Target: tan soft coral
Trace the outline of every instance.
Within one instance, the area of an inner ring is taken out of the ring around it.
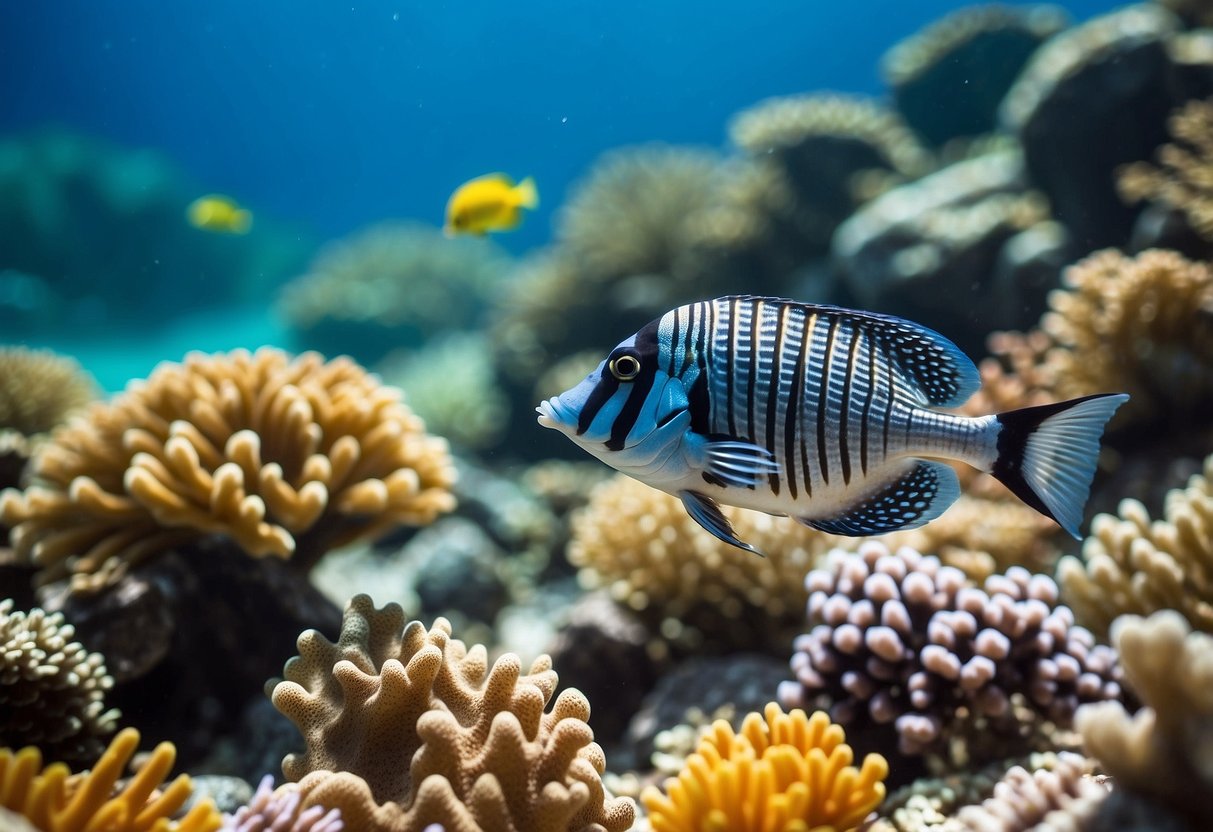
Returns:
[[[1117,516],[1102,514],[1094,519],[1090,536],[1084,541],[1082,559],[1067,557],[1058,564],[1058,578],[1064,595],[1080,622],[1097,633],[1105,633],[1116,616],[1128,613],[1146,615],[1164,609],[1178,610],[1195,629],[1213,633],[1213,455],[1205,459],[1203,473],[1192,477],[1186,488],[1172,490],[1165,498],[1164,519],[1152,521],[1144,505],[1135,500],[1122,501]]]
[[[518,657],[507,653],[489,668],[486,649],[450,638],[450,624],[440,618],[429,631],[417,620],[406,624],[402,609],[394,603],[377,610],[368,596],[359,595],[348,603],[340,638],[335,645],[312,630],[299,636],[300,655],[287,663],[284,680],[273,687],[273,704],[298,726],[306,739],[306,752],[287,756],[282,767],[288,779],[297,780],[305,804],[338,808],[350,828],[369,831],[420,832],[428,823],[441,823],[452,832],[621,832],[631,827],[634,809],[629,801],[606,798],[600,778],[606,762],[588,727],[589,705],[577,690],[565,690],[545,713],[559,682],[547,656],[539,657],[524,676]]]
[[[1194,821],[1191,828],[1208,829],[1213,821],[1213,808],[1208,799],[1213,787],[1213,635],[1192,632],[1181,614],[1166,609],[1146,618],[1123,616],[1112,626],[1112,640],[1120,654],[1128,684],[1145,706],[1132,716],[1118,703],[1097,703],[1080,708],[1075,719],[1086,749],[1114,779],[1117,788],[1153,798],[1161,804],[1188,812]]]
[[[45,350],[32,350],[21,347],[0,348],[0,429],[11,429],[27,436],[50,431],[97,396],[96,382],[74,360]]]
[[[1124,166],[1117,173],[1118,192],[1126,202],[1148,201],[1161,203],[1182,212],[1193,229],[1204,238],[1213,240],[1213,100],[1189,102],[1170,116],[1167,124],[1174,141],[1161,147],[1157,152],[1158,167],[1146,162],[1139,162]]]
[[[991,341],[1015,379],[1006,379],[990,364],[982,373],[992,389],[986,395],[1005,400],[1017,390],[1026,397],[1057,400],[1110,391],[1124,391],[1131,396],[1112,425],[1181,420],[1213,408],[1213,272],[1207,264],[1190,261],[1172,251],[1150,250],[1129,258],[1112,249],[1096,253],[1065,270],[1064,287],[1049,295],[1050,310],[1042,317],[1039,330],[1026,335],[1002,334]]]
[[[190,354],[181,365],[166,363],[108,403],[98,403],[55,432],[32,464],[34,487],[0,496],[0,520],[13,526],[12,543],[18,554],[40,567],[39,581],[44,583],[71,576],[76,589],[101,587],[119,577],[128,567],[165,548],[209,533],[225,534],[253,556],[293,557],[304,569],[331,547],[377,535],[399,524],[423,525],[453,507],[453,468],[445,441],[425,434],[423,423],[400,401],[400,391],[383,385],[348,358],[327,361],[313,352],[292,358],[282,351],[266,348],[252,354],[242,350],[216,355]]]
[[[166,786],[163,782],[175,763],[176,751],[172,743],[162,742],[152,751],[135,776],[119,787],[119,780],[139,745],[139,732],[129,728],[120,732],[88,773],[72,776],[64,763],[55,763],[43,768],[41,751],[30,746],[19,751],[0,749],[0,806],[30,821],[35,829],[55,832],[216,832],[223,821],[210,800],[200,801],[178,820],[173,820],[190,797],[193,788],[189,776],[182,774]]]

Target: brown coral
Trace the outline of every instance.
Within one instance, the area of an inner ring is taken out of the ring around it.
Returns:
[[[395,603],[376,610],[369,597],[360,594],[348,603],[339,643],[332,644],[313,630],[299,636],[300,655],[286,663],[285,676],[272,690],[273,703],[302,730],[307,751],[285,758],[282,769],[289,779],[298,780],[305,804],[337,808],[351,829],[415,832],[436,821],[451,829],[511,832],[554,832],[568,830],[623,832],[633,823],[631,802],[606,798],[600,778],[606,762],[588,726],[589,706],[577,690],[565,690],[546,714],[558,681],[547,656],[539,657],[524,676],[518,658],[508,653],[489,667],[485,648],[451,639],[449,623],[440,618],[428,632],[420,622],[405,623],[403,610]]]
[[[1205,459],[1203,473],[1192,477],[1186,488],[1171,490],[1165,500],[1164,519],[1152,521],[1145,507],[1136,500],[1122,500],[1117,516],[1099,514],[1092,523],[1091,534],[1084,540],[1082,558],[1066,557],[1058,564],[1058,577],[1063,593],[1081,622],[1098,633],[1106,633],[1114,619],[1125,613],[1144,615],[1166,609],[1178,610],[1198,631],[1213,632],[1213,455]]]
[[[214,832],[221,826],[221,817],[210,800],[201,801],[178,820],[172,820],[193,792],[190,778],[183,774],[165,786],[164,780],[174,765],[177,752],[171,743],[161,742],[150,754],[135,776],[119,787],[118,782],[140,743],[139,731],[128,728],[118,733],[89,773],[72,777],[66,765],[56,762],[43,769],[41,752],[32,746],[17,752],[0,748],[0,806],[28,819],[38,829],[62,832]]]
[[[1144,161],[1127,165],[1117,171],[1117,186],[1121,197],[1130,203],[1145,201],[1158,202],[1181,211],[1195,231],[1206,239],[1213,239],[1213,101],[1192,101],[1173,113],[1168,120],[1168,129],[1175,142],[1162,146],[1157,152],[1158,167]]]
[[[856,829],[884,798],[888,763],[878,754],[868,754],[858,768],[852,765],[854,753],[845,740],[844,730],[819,711],[810,716],[797,709],[785,714],[776,703],[769,703],[762,714],[748,713],[738,734],[726,720],[717,720],[678,776],[666,782],[666,795],[650,786],[642,794],[653,832],[771,832],[778,830],[830,829],[845,832]]]
[[[104,693],[114,685],[101,654],[88,652],[78,641],[73,641],[75,630],[60,613],[48,614],[38,607],[28,612],[14,611],[12,598],[0,601],[0,744],[12,747],[32,745],[51,757],[76,766],[90,762],[103,750],[103,739],[115,730],[118,711],[104,709]]]
[[[98,391],[94,380],[75,360],[46,350],[32,350],[21,347],[0,348],[0,429],[11,429],[27,436],[49,431],[97,397]]]
[[[400,400],[400,391],[384,386],[346,357],[326,362],[314,352],[296,357],[265,347],[254,354],[241,350],[213,356],[190,354],[182,364],[161,364],[146,382],[134,384],[109,403],[99,403],[57,431],[37,456],[31,472],[37,485],[0,496],[0,520],[13,526],[12,547],[40,568],[40,583],[71,576],[76,589],[106,585],[152,553],[211,532],[229,536],[251,555],[293,556],[304,569],[330,548],[360,538],[371,538],[399,524],[421,525],[453,507],[453,471],[445,441],[427,435],[422,424]]]
[[[1118,703],[1102,703],[1081,707],[1075,719],[1086,748],[1113,777],[1118,788],[1152,798],[1161,803],[1187,811],[1195,821],[1192,828],[1208,829],[1213,820],[1213,810],[1207,798],[1213,788],[1213,759],[1210,755],[1210,739],[1213,735],[1213,635],[1191,632],[1182,615],[1166,609],[1145,619],[1135,616],[1123,616],[1112,625],[1112,640],[1121,656],[1127,683],[1146,706],[1131,717]]]

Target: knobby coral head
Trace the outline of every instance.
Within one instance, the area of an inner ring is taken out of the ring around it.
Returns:
[[[867,754],[859,768],[852,765],[854,753],[845,740],[844,730],[820,710],[808,716],[799,708],[786,715],[776,703],[769,703],[763,714],[749,713],[737,734],[725,719],[716,721],[680,774],[666,784],[666,794],[651,786],[641,794],[654,832],[803,832],[826,829],[843,831],[856,829],[884,799],[888,762],[879,754]]]
[[[396,389],[384,385],[347,357],[326,361],[314,352],[293,358],[278,349],[264,348],[252,354],[242,350],[217,355],[189,354],[182,364],[162,363],[146,381],[135,382],[110,402],[98,403],[58,430],[32,463],[32,486],[21,492],[10,490],[0,496],[0,521],[12,527],[11,542],[19,555],[41,568],[41,584],[72,576],[75,590],[107,586],[133,565],[161,550],[213,533],[229,537],[252,556],[292,557],[305,570],[328,549],[359,538],[374,537],[399,524],[423,525],[452,508],[454,471],[445,440],[429,436]]]

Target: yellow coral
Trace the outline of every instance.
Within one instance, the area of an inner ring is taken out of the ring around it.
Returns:
[[[606,763],[588,725],[589,704],[577,690],[565,690],[546,713],[558,681],[547,656],[539,657],[525,676],[518,658],[508,653],[489,666],[485,647],[450,639],[450,624],[440,618],[429,631],[417,620],[405,625],[403,610],[394,603],[377,610],[368,596],[358,595],[347,604],[340,640],[334,645],[312,630],[299,636],[300,655],[287,663],[284,680],[273,687],[273,703],[305,734],[306,752],[286,757],[282,771],[297,784],[306,804],[339,809],[349,828],[373,832],[420,832],[428,823],[441,823],[450,829],[496,832],[624,832],[634,820],[631,802],[606,797],[600,778]]]
[[[0,749],[0,806],[28,819],[36,828],[45,832],[210,832],[220,829],[222,819],[210,799],[198,803],[178,821],[170,820],[189,799],[192,789],[190,778],[183,774],[161,790],[164,779],[174,766],[176,751],[172,743],[164,742],[157,746],[136,775],[118,789],[118,782],[139,744],[139,731],[128,728],[118,734],[90,772],[72,777],[66,765],[57,762],[43,769],[40,750],[30,747],[15,752],[10,749]]]
[[[97,388],[93,379],[72,359],[44,350],[32,350],[20,347],[0,348],[0,429],[12,429],[26,436],[50,431],[97,396]]]
[[[1126,165],[1117,171],[1117,188],[1125,202],[1155,201],[1181,211],[1196,232],[1206,239],[1213,239],[1213,101],[1191,101],[1171,115],[1168,121],[1169,130],[1175,141],[1160,148],[1157,153],[1158,167],[1145,162]]]
[[[12,526],[11,541],[18,554],[41,568],[40,583],[74,575],[73,589],[97,588],[117,579],[128,567],[165,548],[211,533],[226,534],[252,555],[293,556],[304,569],[331,547],[378,535],[399,524],[423,525],[453,507],[453,469],[445,441],[427,435],[420,420],[400,401],[400,391],[384,386],[348,358],[326,361],[315,352],[294,357],[267,347],[253,354],[241,350],[213,356],[191,353],[182,364],[161,364],[146,382],[134,383],[112,402],[93,404],[86,413],[57,430],[35,458],[30,473],[36,484],[21,493],[9,491],[0,496],[0,520]]]
[[[738,735],[725,720],[718,720],[678,777],[667,782],[667,795],[650,786],[641,794],[654,832],[838,832],[855,829],[884,800],[888,763],[878,754],[868,754],[859,768],[853,767],[853,750],[846,744],[844,730],[820,710],[809,717],[799,708],[786,715],[776,703],[769,703],[764,714],[748,714]]]
[[[1058,564],[1058,579],[1064,597],[1080,623],[1099,634],[1106,633],[1114,618],[1127,613],[1145,615],[1168,608],[1180,612],[1195,629],[1213,633],[1213,455],[1205,459],[1203,473],[1192,477],[1186,488],[1171,490],[1165,500],[1163,520],[1152,521],[1143,504],[1135,500],[1122,500],[1117,517],[1101,513],[1092,523],[1091,534],[1084,540],[1082,560],[1067,556]]]

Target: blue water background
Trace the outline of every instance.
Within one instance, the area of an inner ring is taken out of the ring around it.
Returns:
[[[650,141],[725,147],[729,117],[765,97],[820,90],[882,95],[877,61],[889,46],[960,5],[942,0],[860,0],[844,3],[736,0],[620,2],[348,2],[104,0],[0,0],[0,136],[54,125],[166,154],[207,190],[231,194],[263,218],[272,217],[322,241],[386,218],[415,218],[438,225],[450,190],[471,176],[496,170],[537,178],[543,204],[519,231],[498,240],[519,255],[549,240],[554,212],[597,156],[612,147]],[[190,348],[219,349],[280,340],[281,333],[263,306],[209,312],[157,332],[115,332],[102,341],[77,342],[69,333],[47,332],[40,343],[76,353],[109,390]],[[1076,0],[1062,4],[1079,21],[1120,5],[1102,0]]]

